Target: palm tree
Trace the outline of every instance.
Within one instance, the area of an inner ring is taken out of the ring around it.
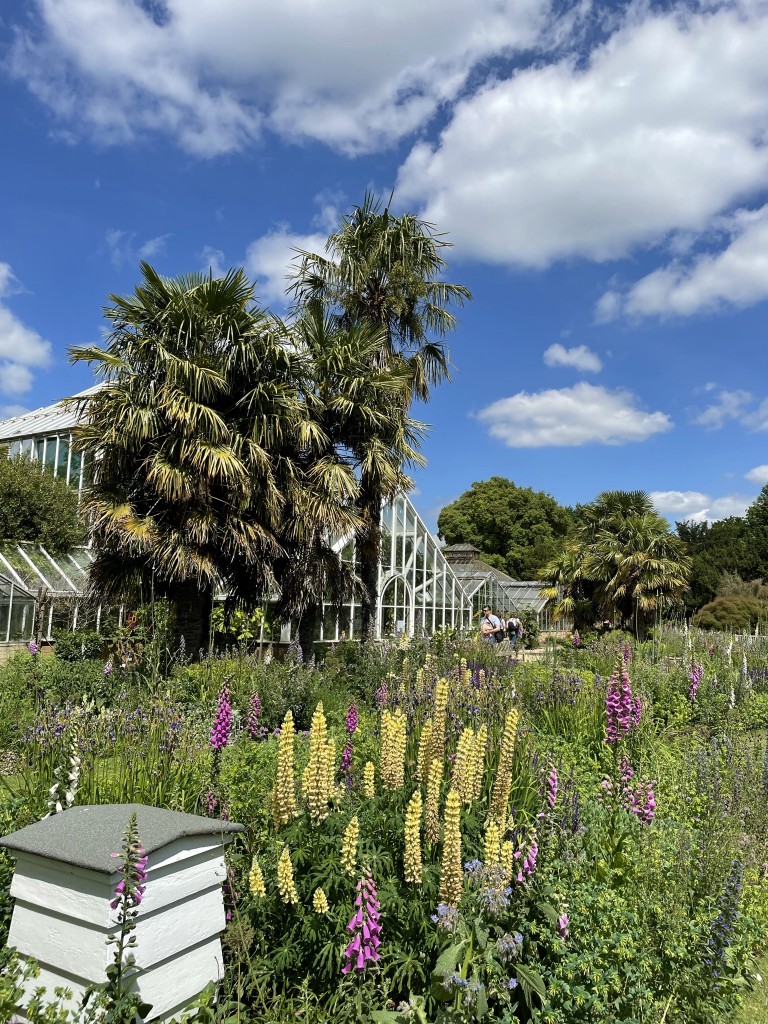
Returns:
[[[356,487],[346,491],[349,515],[354,515],[359,498],[358,477],[375,479],[382,493],[389,497],[410,484],[402,466],[421,463],[418,447],[419,425],[406,414],[411,384],[410,375],[403,361],[392,359],[386,369],[377,369],[374,358],[382,343],[382,328],[364,323],[345,328],[316,300],[310,300],[296,321],[285,330],[288,343],[305,357],[312,374],[312,385],[307,389],[309,413],[324,447],[318,447],[315,457],[348,469]],[[290,537],[282,545],[291,557],[280,562],[279,577],[281,595],[278,606],[282,615],[299,621],[299,639],[305,658],[310,656],[318,617],[324,599],[332,601],[338,609],[354,590],[363,599],[367,596],[359,575],[340,559],[338,540],[342,533],[330,534],[321,516],[314,516],[315,528],[307,530],[307,517],[299,510],[283,517],[284,523],[303,522],[302,537]],[[361,532],[362,522],[358,513],[348,535]]]
[[[578,522],[573,541],[565,552],[543,569],[542,577],[546,584],[540,593],[551,598],[561,597],[554,613],[571,614],[581,622],[585,613],[613,620],[616,615],[639,636],[657,611],[663,611],[680,601],[687,587],[691,564],[682,542],[670,532],[667,521],[656,513],[648,495],[641,491],[611,491],[600,494],[594,501],[578,510]]]
[[[369,192],[351,214],[343,217],[339,229],[328,237],[325,256],[298,249],[299,260],[291,287],[298,309],[313,301],[319,301],[344,329],[364,324],[381,330],[379,345],[371,353],[371,364],[378,369],[404,364],[410,376],[410,397],[428,401],[431,386],[448,378],[448,352],[441,339],[456,325],[448,306],[452,303],[459,305],[472,297],[465,287],[444,282],[441,277],[446,265],[442,252],[451,245],[430,224],[410,214],[396,216]],[[357,550],[366,596],[363,606],[363,638],[372,638],[376,619],[378,570],[381,542],[380,515],[387,484],[378,471],[379,457],[360,463],[360,508],[363,524],[357,535]],[[375,449],[381,454],[388,440],[380,435]],[[399,411],[405,420],[409,401]],[[399,436],[408,432],[401,427]]]
[[[96,551],[90,583],[104,598],[120,600],[154,591],[169,596],[175,610],[175,632],[193,653],[207,644],[213,594],[220,589],[229,591],[234,601],[255,604],[274,586],[273,564],[283,554],[280,533],[285,508],[304,508],[307,523],[320,514],[329,530],[349,529],[356,521],[337,497],[356,490],[352,474],[311,458],[321,444],[300,389],[309,374],[304,356],[286,344],[272,321],[255,306],[252,286],[241,269],[219,278],[194,274],[168,280],[142,262],[142,282],[128,298],[113,296],[104,314],[112,327],[105,346],[73,347],[70,358],[92,364],[105,385],[82,402],[87,421],[77,430],[77,445],[94,459],[98,470],[83,503]]]

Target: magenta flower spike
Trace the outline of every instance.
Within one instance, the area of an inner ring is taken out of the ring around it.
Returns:
[[[219,693],[216,716],[210,733],[210,745],[214,752],[218,752],[228,745],[232,721],[231,693],[225,685]]]
[[[377,893],[370,870],[366,869],[357,886],[356,910],[346,927],[353,937],[344,952],[345,962],[342,968],[342,974],[349,974],[353,969],[362,974],[369,963],[380,960],[379,948],[381,941],[380,908]]]
[[[353,703],[348,709],[345,720],[345,728],[347,733],[351,735],[355,733],[358,727],[358,710],[356,704]]]
[[[248,736],[252,739],[257,739],[259,734],[259,722],[261,710],[261,702],[258,693],[254,692],[249,699],[244,728]]]

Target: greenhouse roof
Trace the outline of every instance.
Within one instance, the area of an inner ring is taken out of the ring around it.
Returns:
[[[4,580],[34,596],[42,587],[52,595],[67,596],[76,596],[85,592],[87,581],[87,569],[93,560],[91,548],[78,547],[65,554],[53,556],[42,545],[24,542],[1,541],[0,546],[0,580]]]
[[[81,419],[76,406],[66,407],[60,402],[32,411],[13,418],[0,421],[0,442],[23,438],[71,431]],[[102,385],[98,384],[77,394],[72,398],[86,397],[96,392]]]

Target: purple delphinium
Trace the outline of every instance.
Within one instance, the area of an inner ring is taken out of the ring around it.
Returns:
[[[703,666],[698,662],[693,664],[692,668],[689,674],[689,678],[691,685],[689,691],[689,697],[692,702],[696,699],[697,692],[703,676]]]
[[[356,704],[352,703],[347,711],[345,719],[345,726],[346,732],[350,735],[354,734],[358,727],[358,710]]]
[[[261,712],[261,702],[258,693],[254,691],[249,698],[244,728],[247,734],[251,739],[255,740],[260,737],[261,733],[259,725],[259,720]]]
[[[218,752],[228,745],[232,721],[231,692],[225,685],[219,693],[216,716],[210,734],[210,745],[214,752]]]
[[[365,971],[369,962],[380,960],[379,948],[381,943],[380,907],[374,882],[370,870],[366,868],[357,885],[357,896],[355,902],[355,911],[347,926],[347,930],[354,936],[344,951],[345,963],[342,968],[342,974],[349,974],[353,969],[361,973]]]

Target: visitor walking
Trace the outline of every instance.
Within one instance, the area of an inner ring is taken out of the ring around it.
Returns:
[[[513,649],[515,648],[519,638],[522,636],[523,627],[521,621],[513,611],[506,623],[506,629],[507,637]]]
[[[482,611],[482,616],[480,622],[480,630],[482,639],[491,644],[495,644],[501,642],[504,638],[504,627],[501,620],[497,616],[493,614],[490,606],[485,606]]]

